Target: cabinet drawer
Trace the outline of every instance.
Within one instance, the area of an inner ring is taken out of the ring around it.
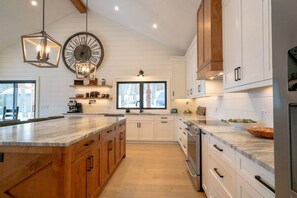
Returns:
[[[274,174],[266,170],[254,162],[250,160],[241,154],[240,153],[236,153],[236,172],[248,183],[262,195],[266,198],[275,197],[275,195],[272,191],[274,190],[275,182],[274,178]]]
[[[146,120],[152,121],[154,120],[154,116],[144,115],[139,115],[135,116],[135,115],[132,116],[128,115],[127,118],[128,121],[138,121],[140,122]]]
[[[73,145],[72,146],[73,155],[74,155],[72,159],[76,160],[77,159],[81,157],[84,153],[89,151],[90,148],[94,145],[98,143],[100,143],[102,134],[100,133],[93,135],[76,143]]]
[[[174,120],[174,117],[172,116],[156,116],[155,119],[156,120],[164,121],[169,120]]]
[[[224,190],[228,196],[226,197],[235,197],[236,187],[236,176],[235,171],[220,158],[219,158],[211,151],[209,154],[209,174],[212,175],[213,179],[219,183],[220,183]],[[210,186],[214,185],[212,184],[214,183],[210,182],[211,185]]]
[[[232,196],[220,182],[213,171],[209,171],[209,183],[210,185],[209,185],[208,196],[211,198],[232,198]]]
[[[234,149],[233,149],[229,146],[211,136],[210,137],[209,149],[212,151],[232,168],[235,170],[235,159],[236,153]]]

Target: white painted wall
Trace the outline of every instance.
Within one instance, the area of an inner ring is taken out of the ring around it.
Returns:
[[[97,72],[98,79],[107,78],[107,84],[113,84],[115,78],[126,76],[134,76],[138,73],[139,69],[143,69],[146,76],[155,77],[163,77],[170,80],[172,72],[170,60],[170,56],[182,55],[146,37],[111,20],[98,15],[89,11],[89,31],[97,36],[103,44],[105,52],[105,56],[102,64]],[[74,96],[75,92],[73,88],[69,88],[75,78],[75,74],[70,72],[64,65],[61,58],[59,67],[55,69],[40,69],[28,64],[23,63],[20,39],[16,44],[5,50],[0,51],[0,80],[7,76],[16,77],[39,77],[40,81],[40,117],[60,114],[67,111],[67,104],[70,96]],[[62,44],[73,34],[81,31],[85,31],[85,16],[76,12],[46,27],[46,32]],[[87,100],[83,102],[85,112],[111,112],[115,110],[114,107],[115,99],[108,101],[98,100],[96,104],[89,105]],[[78,92],[89,92],[93,90],[78,90]],[[109,90],[98,90],[102,93],[108,92]],[[32,33],[41,30],[37,30],[27,33]]]

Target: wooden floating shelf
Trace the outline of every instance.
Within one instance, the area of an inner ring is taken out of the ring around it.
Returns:
[[[112,98],[111,97],[107,98],[92,98],[88,97],[88,98],[85,97],[81,98],[73,97],[69,97],[69,99],[73,99],[78,100],[82,99],[83,100],[103,100],[103,99],[107,100],[111,100]]]
[[[112,88],[112,85],[69,85],[69,87],[78,88]]]

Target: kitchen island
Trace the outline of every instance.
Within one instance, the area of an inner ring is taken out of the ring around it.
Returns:
[[[60,119],[31,123],[17,125],[0,128],[0,197],[57,197],[66,198],[74,197],[78,198],[83,197],[95,197],[100,193],[117,166],[125,156],[126,132],[126,119],[123,117],[111,117],[83,116],[79,117],[75,116]]]

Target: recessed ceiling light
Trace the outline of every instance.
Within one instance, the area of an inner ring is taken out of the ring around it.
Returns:
[[[154,25],[153,23],[153,28],[156,29],[158,27],[156,23]]]
[[[31,3],[32,4],[30,5],[37,6],[37,1],[32,0]]]
[[[119,11],[119,7],[117,6],[114,7],[115,11]]]

